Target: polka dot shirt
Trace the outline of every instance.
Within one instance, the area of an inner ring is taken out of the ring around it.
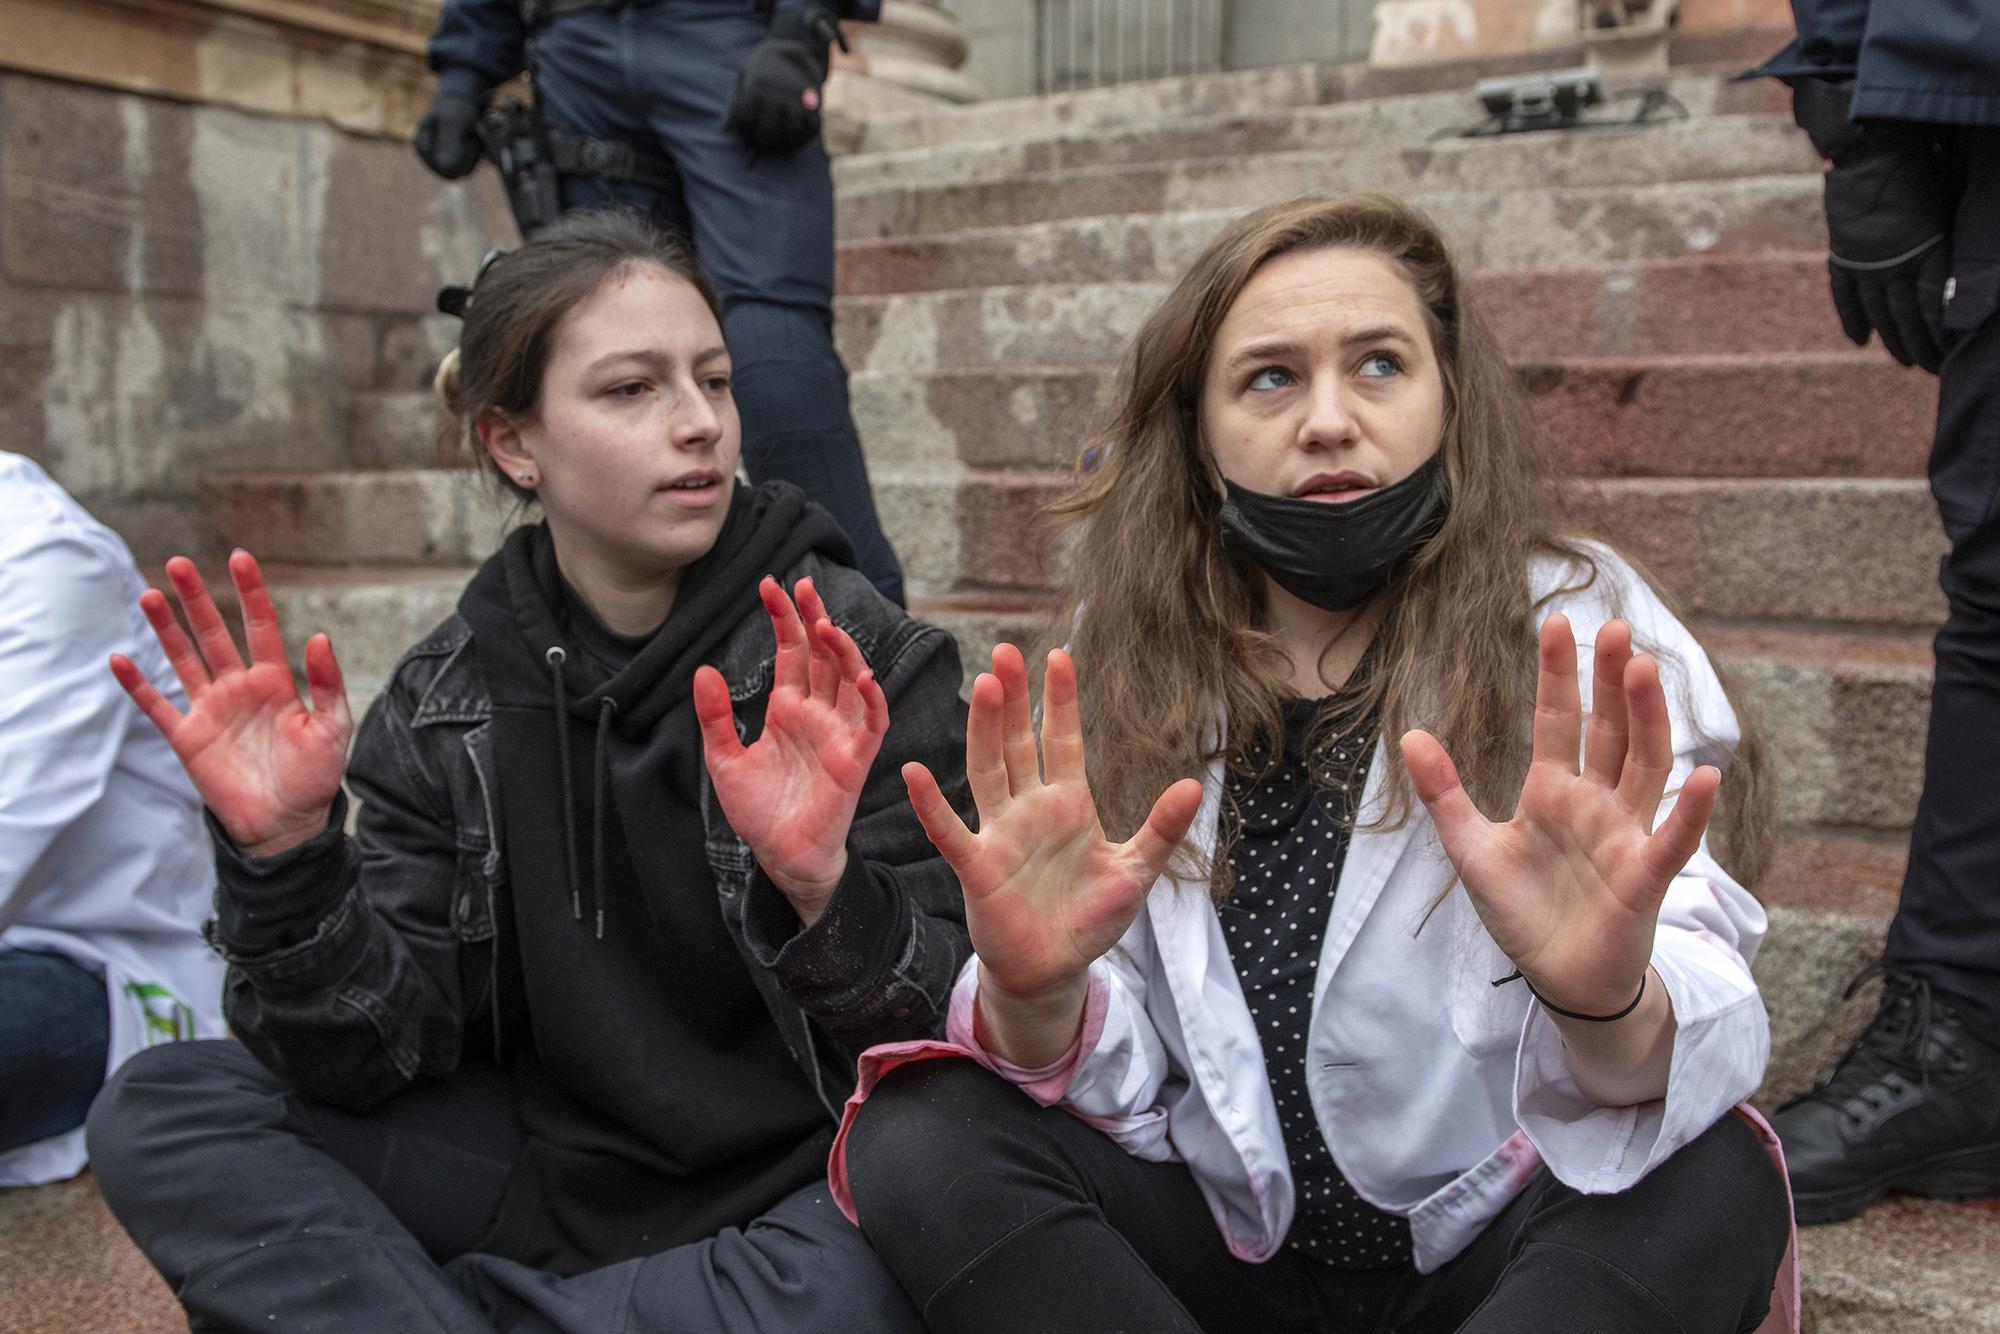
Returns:
[[[1304,755],[1310,725],[1324,701],[1293,700],[1285,705],[1285,756],[1275,768],[1256,781],[1231,773],[1235,839],[1229,858],[1234,884],[1219,917],[1258,1033],[1296,1186],[1296,1213],[1285,1244],[1324,1264],[1346,1269],[1382,1269],[1411,1264],[1409,1223],[1360,1199],[1334,1163],[1307,1093],[1306,1039],[1318,962],[1336,885],[1348,846],[1353,808],[1358,802],[1374,745],[1373,721]]]

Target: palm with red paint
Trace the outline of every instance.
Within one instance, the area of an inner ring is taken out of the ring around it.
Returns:
[[[1592,719],[1584,735],[1574,642],[1566,619],[1555,614],[1541,627],[1532,761],[1514,816],[1505,823],[1490,822],[1475,808],[1444,749],[1428,732],[1411,731],[1402,738],[1404,757],[1415,786],[1490,936],[1540,994],[1556,1005],[1585,1014],[1615,1014],[1637,995],[1650,960],[1660,906],[1670,883],[1698,849],[1719,789],[1720,771],[1701,765],[1688,776],[1668,817],[1653,827],[1675,761],[1670,720],[1655,661],[1632,652],[1630,628],[1622,621],[1608,622],[1596,639]]]
[[[256,560],[241,549],[230,556],[229,570],[239,596],[250,662],[245,665],[193,562],[182,556],[169,561],[166,569],[195,638],[190,644],[163,593],[149,588],[139,602],[188,697],[185,715],[166,699],[128,657],[114,654],[110,666],[118,681],[166,738],[210,810],[242,851],[267,857],[307,841],[325,829],[341,783],[352,722],[337,661],[326,635],[314,635],[305,646],[305,670],[313,707],[303,704],[285,653],[282,634]]]
[[[962,886],[971,941],[990,983],[1009,995],[1030,998],[1072,984],[1129,928],[1146,893],[1189,828],[1201,801],[1200,783],[1182,779],[1159,796],[1142,828],[1124,844],[1106,838],[1088,786],[1074,667],[1068,654],[1059,650],[1048,656],[1039,765],[1025,665],[1018,648],[1003,643],[993,651],[993,672],[979,675],[973,686],[967,737],[967,774],[979,815],[979,833],[971,832],[944,798],[933,775],[919,763],[903,768],[915,810],[930,840],[952,867]]]
[[[852,638],[832,622],[809,577],[795,585],[796,607],[775,579],[765,577],[759,591],[776,639],[772,684],[759,737],[746,747],[736,733],[727,683],[714,667],[698,668],[694,681],[694,703],[703,738],[705,762],[726,817],[771,879],[808,921],[815,920],[846,869],[846,839],[860,796],[889,724],[886,698]]]

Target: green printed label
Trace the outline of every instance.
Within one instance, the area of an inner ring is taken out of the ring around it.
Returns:
[[[176,1041],[192,1040],[196,1034],[192,1009],[164,987],[151,983],[126,983],[123,990],[135,1005],[147,1046]]]

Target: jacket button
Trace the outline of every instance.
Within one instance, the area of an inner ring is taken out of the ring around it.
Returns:
[[[896,1007],[892,1015],[897,1019],[907,1019],[910,1014],[910,1007],[906,1006]]]

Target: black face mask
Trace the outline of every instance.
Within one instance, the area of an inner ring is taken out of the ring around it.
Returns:
[[[1394,570],[1439,529],[1446,508],[1447,497],[1440,450],[1408,477],[1354,501],[1337,504],[1254,492],[1224,479],[1226,497],[1220,514],[1224,545],[1249,557],[1283,588],[1312,605],[1331,611],[1350,610],[1380,588]]]

